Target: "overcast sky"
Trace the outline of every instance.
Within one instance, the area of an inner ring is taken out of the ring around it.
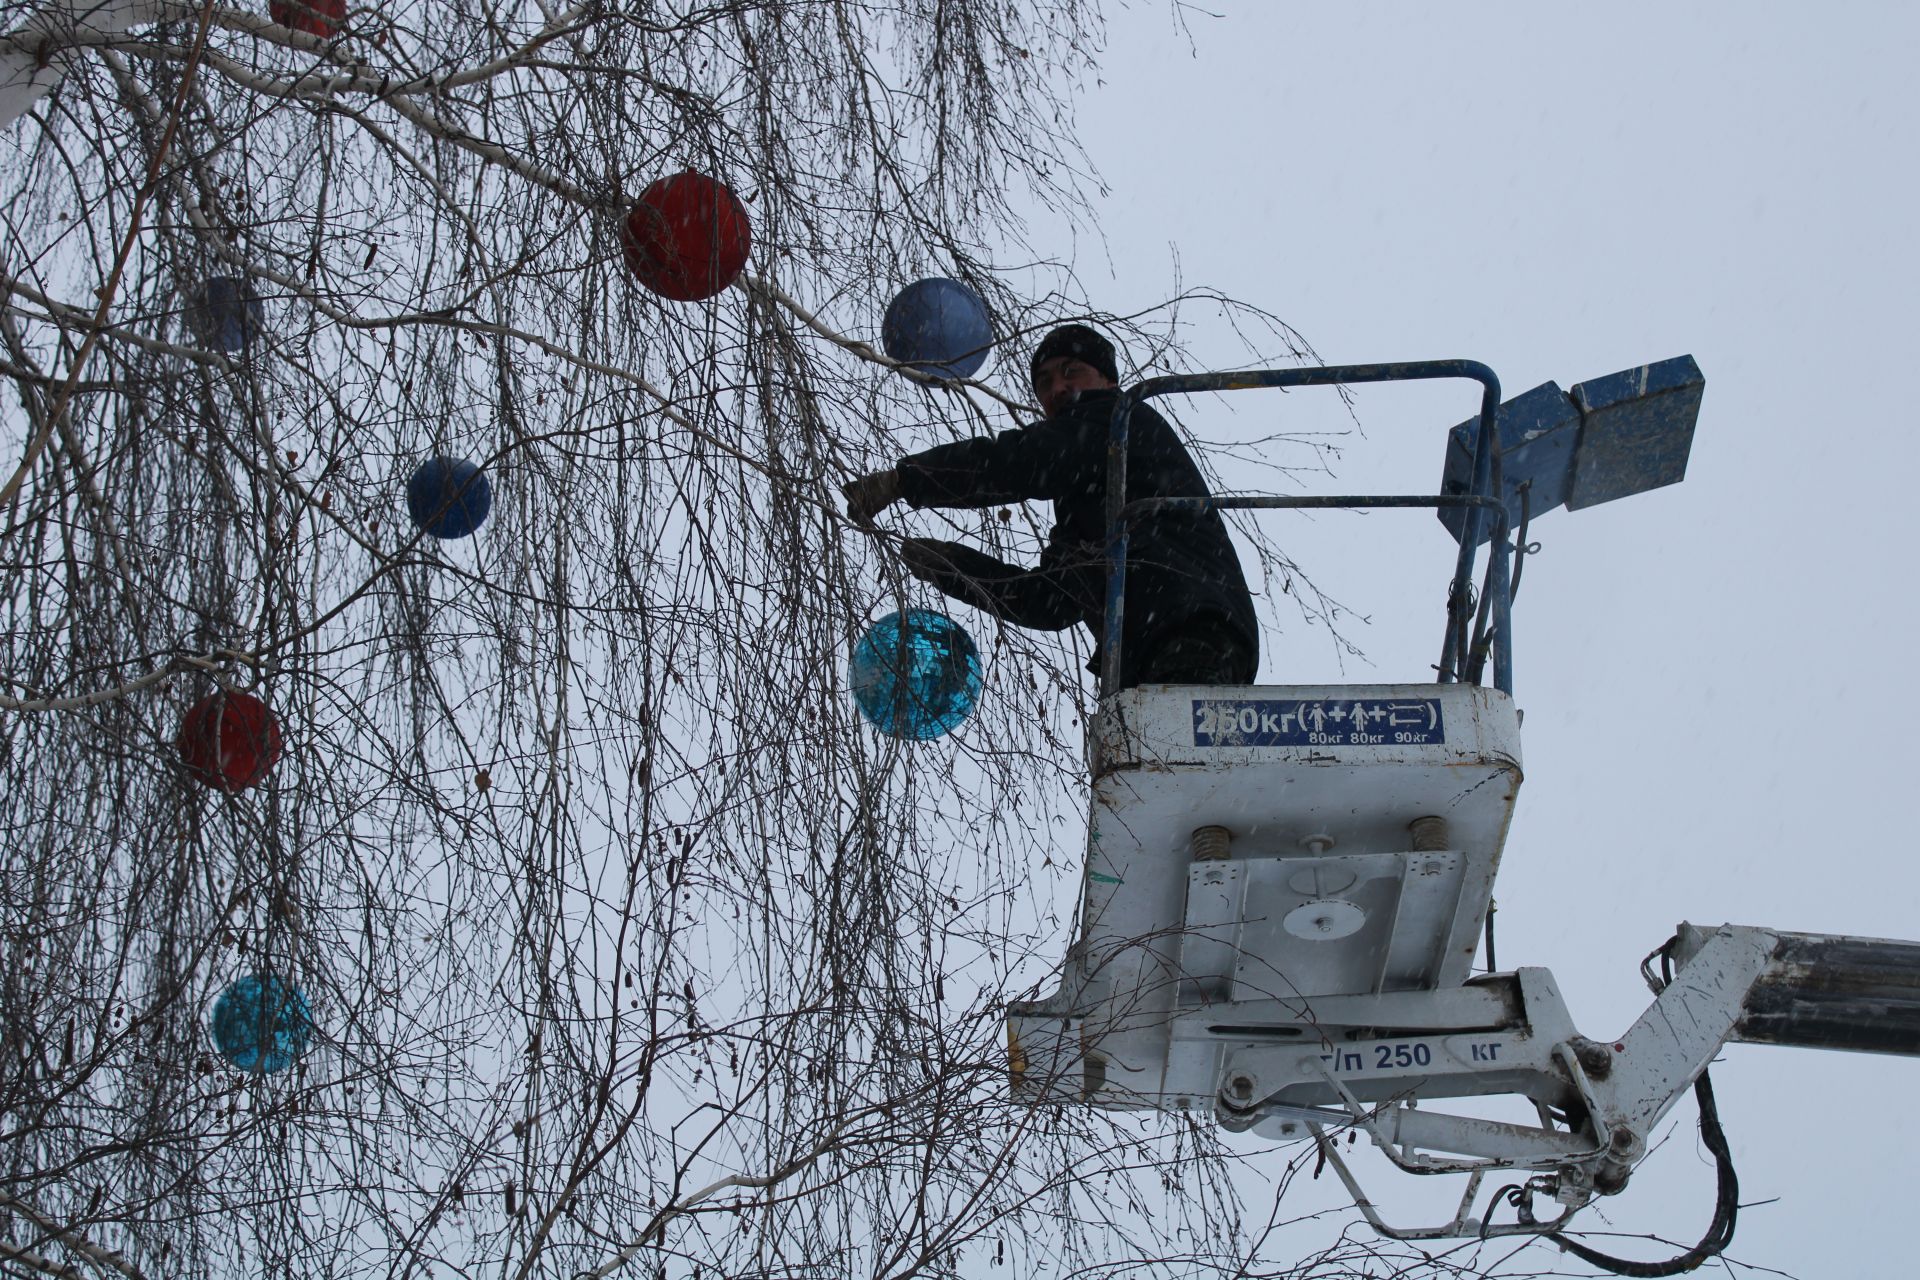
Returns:
[[[1280,314],[1333,362],[1468,356],[1493,365],[1511,396],[1551,377],[1563,386],[1640,363],[1692,352],[1708,384],[1687,481],[1680,486],[1541,521],[1515,620],[1527,777],[1497,890],[1501,966],[1550,966],[1585,1032],[1622,1031],[1649,999],[1635,966],[1681,919],[1919,939],[1911,570],[1920,451],[1908,406],[1916,267],[1913,245],[1920,16],[1905,5],[1216,3],[1223,17],[1190,16],[1191,48],[1178,39],[1164,2],[1114,10],[1103,85],[1083,100],[1082,132],[1113,195],[1101,208],[1111,259],[1083,245],[1076,264],[1098,304],[1118,311],[1155,302],[1173,288],[1175,248],[1187,283],[1212,285]],[[1748,1203],[1732,1254],[1803,1276],[1905,1276],[1917,1061],[1735,1045],[1714,1074]],[[1450,542],[1430,515],[1275,516],[1275,529],[1325,587],[1374,621],[1355,632],[1375,664],[1340,672],[1325,636],[1296,622],[1266,639],[1264,682],[1421,679],[1436,656]],[[1359,393],[1362,428],[1341,461],[1341,490],[1433,489],[1447,427],[1472,411],[1477,392],[1464,384]],[[1606,1210],[1617,1229],[1695,1240],[1712,1211],[1711,1159],[1698,1146],[1688,1099],[1672,1142]],[[1344,419],[1330,395],[1306,392],[1201,408],[1192,424],[1206,436],[1249,438],[1273,427],[1340,429]],[[1380,1201],[1419,1206],[1378,1159],[1367,1161]],[[1199,322],[1194,350],[1240,361],[1240,347]]]

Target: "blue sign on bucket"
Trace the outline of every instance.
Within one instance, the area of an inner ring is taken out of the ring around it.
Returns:
[[[887,615],[875,623],[856,646],[850,666],[850,680],[856,702],[866,719],[885,734],[922,742],[946,734],[965,720],[975,706],[982,688],[982,668],[976,647],[965,629],[946,615],[929,610],[911,609]]]

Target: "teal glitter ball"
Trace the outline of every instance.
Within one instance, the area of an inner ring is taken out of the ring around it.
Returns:
[[[271,1073],[286,1069],[303,1053],[314,1030],[310,1007],[302,992],[271,974],[253,974],[240,978],[228,986],[215,1003],[212,1016],[212,1036],[219,1051],[227,1061],[243,1072]]]
[[[887,615],[875,623],[856,646],[850,666],[850,681],[857,704],[866,719],[885,734],[922,742],[944,735],[962,723],[974,709],[982,688],[982,667],[976,647],[965,629],[946,615],[929,610],[911,609]]]

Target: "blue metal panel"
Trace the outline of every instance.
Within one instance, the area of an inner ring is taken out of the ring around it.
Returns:
[[[1691,355],[1685,355],[1578,384],[1571,393],[1584,422],[1566,506],[1572,511],[1683,480],[1704,388],[1704,377]]]
[[[1581,419],[1573,400],[1555,382],[1547,382],[1499,406],[1496,427],[1501,451],[1502,494],[1512,526],[1517,528],[1522,518],[1521,486],[1528,486],[1528,510],[1534,517],[1567,501]],[[1472,485],[1474,444],[1479,424],[1477,417],[1457,425],[1449,433],[1442,493],[1451,496],[1469,493]],[[1468,514],[1465,508],[1441,507],[1437,515],[1457,541],[1462,537]],[[1491,533],[1483,524],[1481,542]]]

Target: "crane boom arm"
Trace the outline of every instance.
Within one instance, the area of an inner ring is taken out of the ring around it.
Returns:
[[[1820,934],[1775,933],[1767,969],[1748,989],[1729,1039],[1743,1042],[1920,1056],[1920,943]],[[1682,925],[1670,947],[1675,964],[1687,964],[1712,935],[1691,925]]]
[[[1619,1037],[1597,1041],[1578,1034],[1549,972],[1535,967],[1487,976],[1460,987],[1415,992],[1215,1003],[1183,1014],[1170,1027],[1176,1056],[1198,1054],[1218,1065],[1212,1106],[1223,1126],[1287,1140],[1342,1126],[1363,1129],[1396,1165],[1413,1172],[1482,1174],[1507,1168],[1538,1171],[1568,1211],[1624,1188],[1655,1127],[1730,1040],[1920,1056],[1920,944],[1729,925],[1706,929],[1684,923],[1660,951],[1665,975],[1648,975],[1658,994],[1643,1015]],[[1111,1085],[1081,1041],[1079,1019],[1031,1007],[1015,1011],[1016,1090],[1035,1102],[1089,1096]],[[1537,1126],[1450,1114],[1431,1107],[1437,1099],[1503,1095],[1529,1098],[1541,1115]],[[1376,1228],[1402,1239],[1549,1230],[1567,1219],[1491,1226],[1471,1216],[1466,1202],[1453,1223],[1417,1229]],[[1188,1101],[1143,1097],[1119,1105],[1160,1106]]]

